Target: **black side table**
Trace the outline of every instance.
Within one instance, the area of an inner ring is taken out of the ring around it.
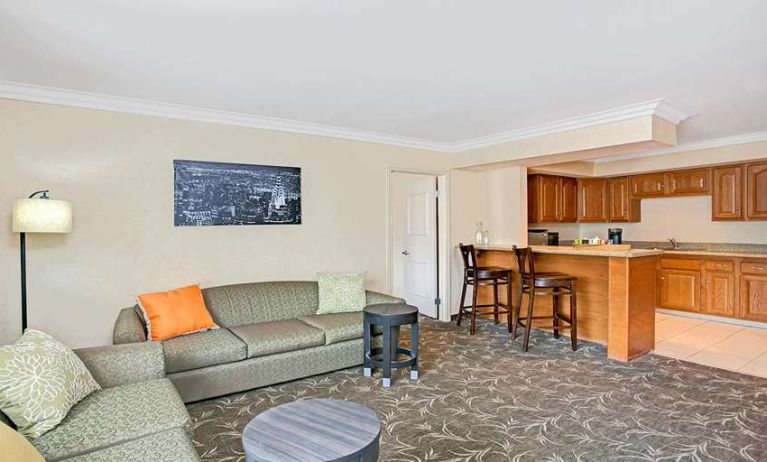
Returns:
[[[391,369],[410,366],[410,380],[418,380],[418,307],[402,304],[375,304],[367,306],[364,310],[363,322],[364,334],[364,376],[372,376],[372,367],[379,367],[383,369],[383,386],[388,389],[391,384]],[[399,336],[399,327],[404,325],[411,325],[411,349],[400,348],[398,344]],[[382,348],[371,348],[371,335],[372,325],[380,325],[383,329],[383,343]],[[407,359],[399,361],[399,354],[406,355]]]

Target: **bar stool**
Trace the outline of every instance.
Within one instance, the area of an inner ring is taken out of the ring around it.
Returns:
[[[493,307],[494,323],[499,324],[499,314],[506,313],[508,318],[508,329],[511,330],[512,306],[512,284],[513,272],[511,268],[489,266],[483,267],[477,266],[477,255],[476,248],[472,245],[459,244],[464,263],[464,278],[461,296],[460,307],[457,319],[457,325],[460,326],[464,313],[470,315],[470,334],[474,335],[476,328],[476,317],[479,308]],[[477,305],[478,290],[482,286],[493,286],[493,304]],[[503,304],[498,301],[498,285],[507,285],[507,303]],[[469,285],[473,286],[472,305],[465,306],[466,290]],[[480,313],[485,314],[490,312]]]
[[[512,338],[516,340],[517,326],[525,327],[523,350],[527,353],[529,345],[530,330],[534,319],[553,319],[553,326],[547,326],[553,328],[554,338],[559,338],[560,321],[567,323],[570,329],[572,350],[577,351],[577,316],[576,277],[558,272],[535,272],[533,251],[529,248],[518,248],[514,246],[513,248],[520,274],[520,280],[512,330]],[[545,295],[550,293],[553,298],[553,308],[551,316],[533,316],[535,298],[536,294]],[[570,315],[566,316],[560,312],[560,297],[564,295],[570,295]],[[525,323],[520,321],[520,313],[523,294],[528,294],[528,306]]]

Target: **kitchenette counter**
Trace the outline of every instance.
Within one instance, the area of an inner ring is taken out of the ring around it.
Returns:
[[[577,277],[578,315],[578,337],[606,345],[608,358],[626,362],[654,350],[655,312],[655,297],[658,260],[663,254],[663,250],[638,249],[610,250],[605,248],[561,249],[545,246],[532,246],[536,256],[535,260],[536,272],[561,272]],[[510,267],[516,271],[516,263],[511,246],[477,246],[479,266],[493,266]],[[552,296],[536,296],[533,316],[552,315]],[[482,303],[490,303],[492,293],[483,287],[478,294]],[[515,292],[518,288],[518,281],[514,280]],[[505,297],[501,294],[502,303]]]
[[[664,254],[664,250],[648,249],[614,250],[609,249],[610,246],[601,246],[597,249],[591,249],[585,246],[583,249],[563,248],[556,246],[529,246],[536,253],[543,254],[562,255],[585,256],[631,258],[652,256]],[[493,245],[487,246],[476,246],[477,250],[482,251],[500,251],[509,252],[513,251],[513,246]]]

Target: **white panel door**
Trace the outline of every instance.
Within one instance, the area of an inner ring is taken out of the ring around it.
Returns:
[[[403,298],[410,304],[417,306],[422,314],[436,318],[438,314],[435,301],[438,293],[437,264],[437,219],[436,176],[394,172],[392,176],[392,229],[393,295]]]

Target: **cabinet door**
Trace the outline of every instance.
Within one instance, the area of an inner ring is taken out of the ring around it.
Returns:
[[[577,218],[576,206],[577,202],[577,182],[575,178],[562,177],[562,194],[560,220],[561,222],[570,223],[575,223]]]
[[[750,220],[762,220],[767,219],[767,163],[761,163],[757,164],[750,164],[746,166],[746,197],[747,205],[746,218]]]
[[[669,175],[669,193],[673,195],[704,195],[710,192],[711,169],[705,168],[701,169],[697,169],[671,172]]]
[[[630,193],[629,179],[626,177],[621,178],[613,178],[608,181],[608,198],[609,202],[608,213],[608,220],[614,222],[635,222],[640,221],[640,202],[632,197]]]
[[[539,182],[538,204],[539,218],[540,222],[556,222],[560,221],[561,213],[561,198],[562,194],[561,190],[562,184],[561,178],[552,176],[541,176]]]
[[[703,300],[702,307],[702,311],[709,314],[729,316],[736,316],[735,301],[735,273],[726,271],[710,271],[706,270],[704,274],[702,286]]]
[[[667,194],[667,187],[666,187],[668,180],[667,174],[663,173],[650,173],[631,177],[631,191],[633,196],[637,198],[663,196]]]
[[[700,271],[695,271],[672,269],[661,269],[659,273],[659,305],[664,308],[678,309],[689,311],[698,311],[700,306]]]
[[[608,203],[608,188],[607,180],[603,179],[580,179],[577,181],[578,189],[577,193],[578,199],[578,222],[608,222],[608,213],[607,209]]]
[[[718,167],[713,169],[712,205],[712,220],[742,220],[744,217],[742,208],[743,188],[743,166],[728,166],[726,167]]]
[[[759,321],[767,321],[767,276],[761,275],[741,274],[740,293],[740,315],[742,318]]]

